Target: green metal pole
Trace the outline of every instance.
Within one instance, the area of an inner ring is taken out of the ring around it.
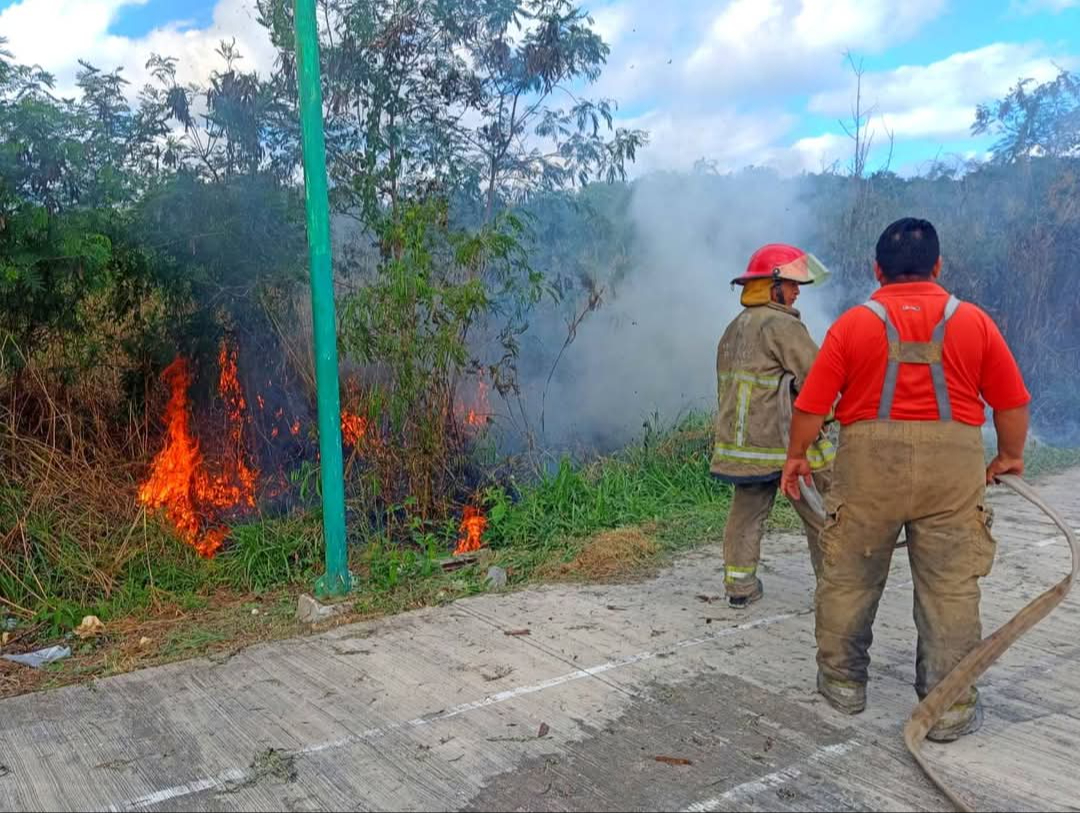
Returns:
[[[345,595],[352,587],[347,563],[336,326],[332,272],[331,246],[316,6],[316,0],[295,0],[295,28],[298,83],[303,152],[313,314],[314,349],[316,374],[326,572],[316,583],[316,594],[321,597]]]

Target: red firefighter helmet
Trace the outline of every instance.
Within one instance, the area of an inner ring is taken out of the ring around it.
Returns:
[[[825,266],[814,256],[796,247],[784,244],[768,244],[758,249],[752,256],[744,274],[734,279],[733,284],[744,284],[755,279],[789,280],[802,285],[823,282],[829,273]]]

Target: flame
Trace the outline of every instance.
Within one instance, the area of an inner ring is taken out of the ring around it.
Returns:
[[[488,520],[479,508],[472,506],[465,506],[459,531],[462,535],[457,544],[454,555],[461,555],[477,551],[482,548],[482,536],[486,528]]]
[[[186,539],[195,544],[199,528],[199,522],[195,506],[194,481],[196,472],[202,467],[202,457],[197,443],[190,433],[187,393],[191,383],[191,376],[186,358],[178,357],[162,372],[162,379],[170,386],[171,395],[166,407],[166,440],[163,448],[153,461],[149,478],[139,489],[138,500],[150,508],[165,508],[168,519]]]
[[[488,418],[492,413],[488,397],[489,388],[481,373],[477,383],[477,388],[470,401],[470,405],[466,408],[462,407],[459,411],[462,422],[467,426],[478,429],[486,425]]]
[[[290,427],[290,433],[295,436],[299,435],[300,431],[300,422],[297,418]]]
[[[341,412],[341,424],[342,436],[345,443],[354,447],[358,446],[367,433],[368,423],[367,419],[361,416],[350,413],[343,409]]]
[[[192,380],[190,365],[184,357],[177,357],[161,375],[170,390],[170,397],[165,410],[166,435],[164,446],[152,462],[149,476],[138,490],[138,501],[152,509],[164,509],[167,518],[185,540],[202,556],[211,557],[224,543],[229,530],[212,521],[219,512],[240,506],[255,507],[255,486],[260,472],[247,464],[243,440],[244,425],[250,421],[245,398],[237,376],[237,352],[223,344],[219,357],[219,393],[226,405],[227,445],[220,472],[212,474],[208,471],[198,440],[192,435],[188,393]]]
[[[223,344],[219,356],[219,391],[227,406],[231,447],[226,469],[221,479],[235,481],[236,485],[229,491],[230,499],[223,507],[231,507],[242,502],[251,508],[255,507],[255,486],[259,471],[246,466],[243,436],[244,424],[250,422],[251,418],[247,411],[247,405],[238,378],[237,351]]]

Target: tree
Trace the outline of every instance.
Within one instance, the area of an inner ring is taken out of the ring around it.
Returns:
[[[990,149],[994,160],[999,163],[1013,163],[1035,157],[1063,158],[1080,156],[1080,77],[1062,69],[1054,80],[1036,85],[1032,78],[1020,79],[1000,101],[977,106],[976,117],[971,129],[974,135],[992,134],[999,137]]]
[[[452,407],[462,378],[483,375],[504,397],[516,392],[517,342],[530,311],[549,288],[527,259],[525,225],[513,208],[538,192],[572,188],[595,179],[620,180],[646,135],[614,128],[614,102],[579,98],[578,90],[597,79],[609,51],[584,13],[565,0],[322,0],[322,60],[328,160],[334,209],[360,222],[358,242],[374,242],[378,256],[353,265],[347,253],[339,253],[338,271],[353,287],[342,303],[341,335],[344,349],[363,362],[373,418],[392,436],[401,455],[380,479],[385,490],[403,476],[425,512],[446,489],[434,486],[460,467],[449,463],[460,443]],[[260,15],[278,49],[277,84],[295,102],[292,4],[286,0],[259,0]]]
[[[321,4],[325,21],[322,48],[327,115],[326,130],[335,203],[339,210],[357,215],[368,225],[405,197],[438,191],[445,196],[459,190],[483,196],[484,217],[489,222],[502,204],[523,199],[536,190],[563,188],[595,178],[620,179],[646,138],[645,133],[614,128],[614,101],[581,99],[573,92],[577,85],[596,81],[609,50],[592,28],[592,20],[567,0],[326,0]],[[280,52],[279,77],[287,83],[294,65],[290,4],[283,0],[259,0],[262,18]],[[556,96],[570,99],[569,108],[555,105]]]
[[[130,111],[120,92],[123,82],[118,72],[103,74],[85,63],[77,78],[82,97],[77,101],[52,96],[53,77],[37,68],[11,64],[8,52],[0,52],[0,300],[1,362],[20,367],[49,332],[62,341],[82,327],[80,307],[86,299],[109,288],[114,244],[122,229],[106,209],[129,195],[131,180],[127,159],[133,138],[130,128]]]
[[[603,130],[612,131],[615,105],[611,100],[592,101],[579,98],[570,90],[574,82],[591,83],[598,78],[610,49],[592,29],[592,18],[566,0],[541,0],[537,2],[498,2],[484,24],[469,31],[466,40],[479,93],[474,103],[484,122],[465,136],[481,160],[486,211],[489,219],[500,196],[505,200],[520,200],[536,188],[557,189],[577,184],[583,185],[593,178],[625,180],[625,165],[635,159],[637,149],[647,143],[645,132],[616,129],[610,141],[601,135]],[[517,42],[508,31],[511,23],[520,31],[522,18],[533,24]],[[567,108],[551,105],[556,94],[568,96],[572,104]]]
[[[852,105],[850,122],[840,121],[839,124],[853,144],[853,156],[850,165],[850,173],[853,178],[861,179],[866,175],[867,163],[874,141],[875,134],[870,125],[877,108],[876,104],[866,109],[863,105],[862,83],[865,74],[864,63],[861,57],[857,63],[852,52],[846,52],[845,56],[856,80],[855,96]],[[891,164],[894,146],[894,133],[883,123],[883,127],[889,140],[889,151],[884,165],[877,172],[888,172]]]
[[[297,128],[291,108],[278,83],[239,69],[242,58],[233,41],[221,41],[217,51],[224,64],[222,69],[212,71],[206,85],[180,85],[176,79],[177,62],[174,58],[153,54],[146,65],[155,80],[141,91],[138,118],[145,132],[150,133],[151,149],[147,152],[154,165],[145,167],[144,172],[189,170],[215,181],[227,181],[241,175],[252,177],[260,173],[269,173],[282,182],[289,181],[299,163],[299,146]]]

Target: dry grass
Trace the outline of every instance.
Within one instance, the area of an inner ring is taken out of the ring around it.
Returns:
[[[643,576],[652,570],[661,547],[655,539],[657,527],[653,524],[637,526],[626,526],[602,532],[584,541],[569,561],[553,562],[539,567],[537,575],[540,579],[552,581],[573,581],[608,582]]]
[[[33,615],[32,606],[47,602],[52,592],[51,575],[42,571],[43,562],[54,566],[63,558],[66,578],[78,580],[108,596],[116,587],[116,576],[132,558],[141,554],[147,541],[141,513],[135,507],[133,478],[123,462],[89,461],[76,452],[24,435],[15,434],[0,426],[0,492],[0,514],[8,519],[0,533],[0,583],[6,585],[5,596],[0,596],[0,605],[24,618]],[[68,543],[74,539],[80,540],[78,547]]]

